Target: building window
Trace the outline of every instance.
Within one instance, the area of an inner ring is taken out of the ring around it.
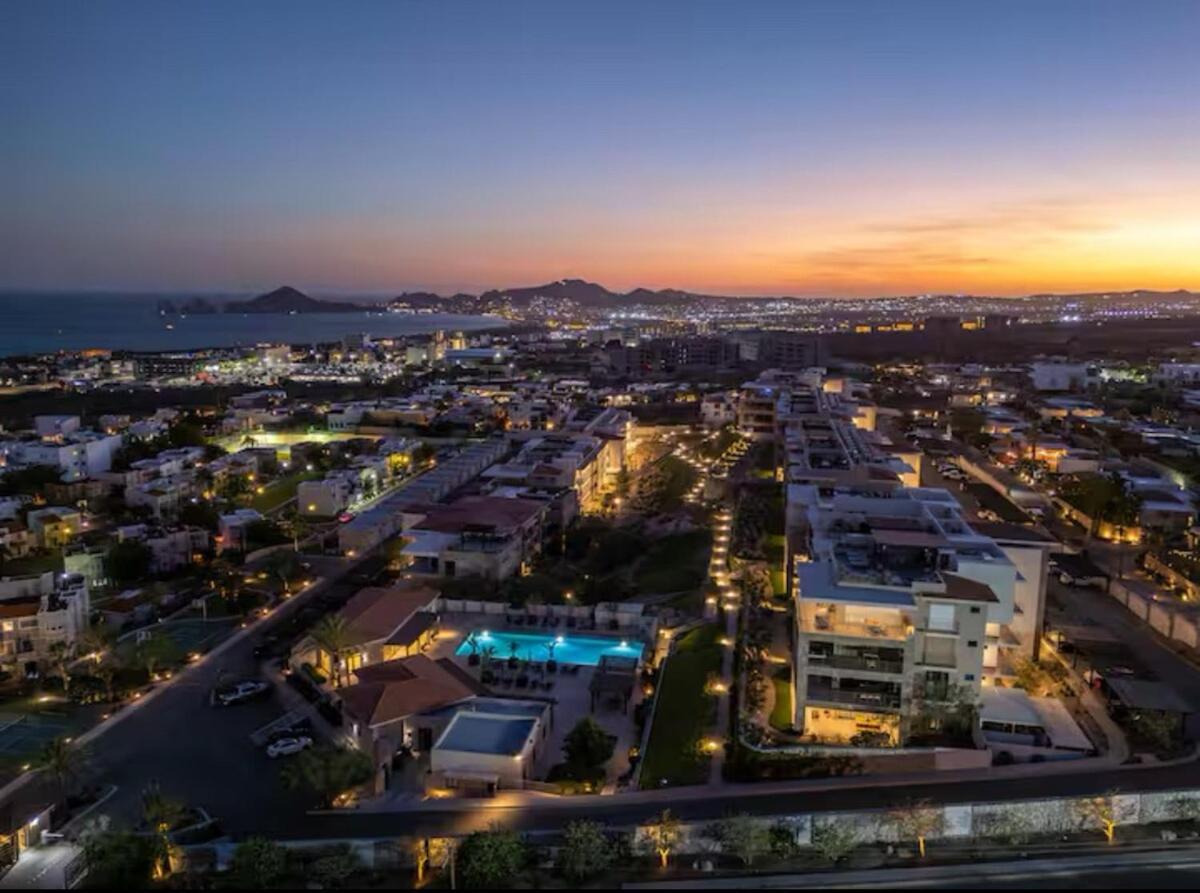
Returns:
[[[976,640],[968,640],[967,646],[973,648],[978,647],[978,644]]]

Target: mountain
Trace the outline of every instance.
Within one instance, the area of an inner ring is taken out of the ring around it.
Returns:
[[[258,296],[247,301],[231,302],[226,305],[225,311],[230,313],[287,314],[338,313],[363,311],[371,308],[348,302],[326,301],[313,298],[290,286],[283,286],[270,292]]]
[[[598,284],[578,279],[566,279],[538,286],[491,290],[481,294],[479,300],[486,305],[504,301],[516,305],[527,305],[537,298],[547,298],[559,300],[570,300],[586,306],[610,306],[618,303],[620,296]]]

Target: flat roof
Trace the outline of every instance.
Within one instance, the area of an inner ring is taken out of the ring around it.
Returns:
[[[798,564],[797,574],[799,581],[798,593],[801,598],[812,601],[830,601],[851,603],[885,605],[899,608],[916,606],[911,591],[904,590],[880,588],[863,585],[846,585],[833,580],[831,565],[825,561]]]
[[[537,718],[468,712],[461,712],[456,714],[435,745],[435,750],[452,751],[513,756],[520,754],[538,722]]]

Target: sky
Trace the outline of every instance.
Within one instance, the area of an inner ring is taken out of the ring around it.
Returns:
[[[99,2],[0,0],[0,289],[262,290],[285,282],[320,293],[481,290],[578,276],[618,289],[676,287],[712,293],[859,296],[934,292],[1003,294],[1200,286],[1200,2],[1077,0],[985,2],[668,2],[310,2],[306,0]]]

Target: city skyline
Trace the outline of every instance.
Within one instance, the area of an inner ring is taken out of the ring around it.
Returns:
[[[2,13],[13,89],[0,95],[0,111],[16,125],[0,145],[6,199],[0,215],[0,288],[255,291],[287,282],[313,292],[478,291],[580,277],[622,291],[641,286],[733,295],[862,296],[931,293],[1010,294],[1200,287],[1200,226],[1190,199],[1199,188],[1197,78],[1186,53],[1200,31],[1200,10],[1192,3],[1158,3],[1149,17],[1126,3],[1061,3],[996,7],[923,4],[679,4],[587,10],[540,3],[418,6],[362,3],[353,16],[312,4],[118,4],[101,7],[13,3]]]

